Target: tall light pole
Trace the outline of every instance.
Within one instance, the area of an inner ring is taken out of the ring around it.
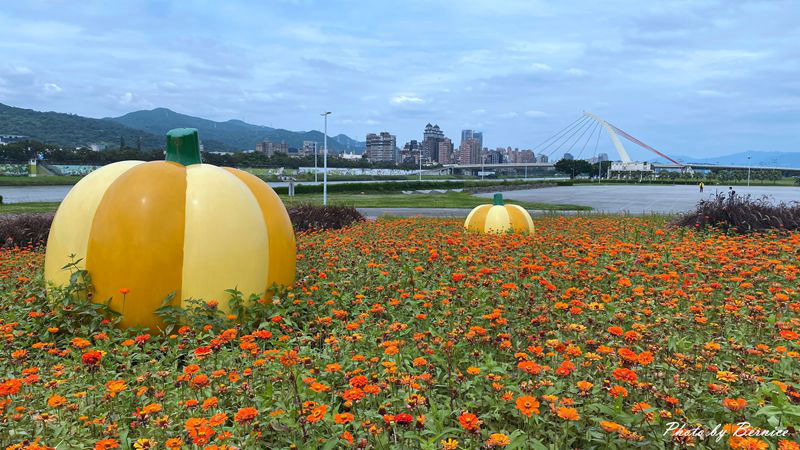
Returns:
[[[748,163],[748,182],[747,186],[750,187],[750,181],[751,171],[750,162],[751,156],[749,156],[747,157]]]
[[[314,173],[315,183],[318,182],[318,165],[317,160],[318,148],[318,144],[316,141],[314,144],[314,159],[315,167],[314,165],[315,170]]]
[[[327,154],[328,156],[327,147],[327,116],[331,114],[331,112],[325,112],[320,114],[324,117],[324,141],[323,158],[324,162],[323,175],[323,206],[327,206]]]
[[[485,157],[483,154],[483,150],[482,147],[479,151],[480,159],[481,157],[481,180],[485,179],[484,178],[484,171],[485,173],[484,167]]]
[[[418,146],[419,148],[419,175],[418,173],[419,178],[419,182],[423,181],[422,180],[422,150],[423,150],[422,146]]]

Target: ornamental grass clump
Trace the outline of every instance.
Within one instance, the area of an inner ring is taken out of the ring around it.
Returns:
[[[701,228],[712,228],[727,232],[739,234],[773,230],[786,231],[796,230],[800,228],[800,203],[796,202],[773,204],[768,197],[753,198],[749,195],[738,195],[733,192],[726,194],[718,194],[711,199],[699,201],[695,210],[681,216],[672,223],[678,226]]]
[[[358,212],[356,208],[347,206],[322,206],[307,204],[291,208],[288,211],[291,221],[296,232],[338,229],[352,225],[365,220],[362,214]]]
[[[28,245],[37,246],[46,242],[49,231],[53,218],[53,213],[34,213],[32,214],[14,214],[0,215],[0,245],[5,248],[18,246],[21,247]]]

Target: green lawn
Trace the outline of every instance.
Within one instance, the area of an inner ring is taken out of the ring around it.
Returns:
[[[80,176],[39,176],[35,177],[15,176],[0,176],[0,186],[33,186],[56,185],[75,185],[82,177]]]
[[[32,202],[28,203],[22,203],[0,204],[0,214],[14,214],[27,213],[48,212],[55,211],[60,203],[58,202]]]
[[[383,194],[369,193],[365,194],[347,193],[333,193],[328,196],[329,204],[371,208],[471,208],[481,204],[490,203],[491,199],[479,197],[464,192],[450,192],[443,194]],[[24,203],[0,204],[0,214],[13,214],[56,211],[59,202],[32,202]],[[591,210],[591,207],[567,204],[554,204],[531,202],[520,202],[508,200],[507,203],[518,204],[528,209],[560,211],[565,210]],[[322,194],[300,194],[294,197],[281,196],[286,206],[307,203],[322,204]]]
[[[333,193],[328,196],[329,204],[354,206],[358,207],[393,208],[472,208],[481,204],[491,203],[491,199],[476,196],[463,192],[449,192],[442,194],[409,194],[395,193],[391,194],[371,193],[360,194],[356,193]],[[507,200],[507,203],[518,204],[528,209],[547,210],[591,210],[591,207],[568,204],[554,204],[534,202],[522,202]],[[313,194],[299,194],[294,197],[280,196],[287,206],[303,203],[322,203],[322,194],[315,193]]]

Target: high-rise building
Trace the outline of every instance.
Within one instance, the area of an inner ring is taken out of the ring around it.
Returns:
[[[419,158],[420,150],[421,146],[417,140],[411,140],[405,144],[402,150],[400,150],[399,155],[398,162],[402,164],[403,163],[412,163],[419,164]]]
[[[484,158],[485,164],[500,164],[505,162],[503,153],[499,151],[495,150],[488,150]]]
[[[449,138],[445,138],[438,144],[438,159],[437,159],[440,164],[453,164],[453,155],[454,147],[451,140]]]
[[[568,152],[566,153],[565,153],[562,159],[567,160],[574,160],[574,156],[570,153]]]
[[[461,142],[463,142],[467,140],[468,139],[472,139],[473,137],[473,130],[469,129],[463,129],[461,133]]]
[[[478,140],[479,144],[479,147],[483,149],[483,132],[473,131],[472,136],[472,138]]]
[[[314,156],[318,151],[319,147],[319,143],[312,141],[303,141],[303,146],[300,151],[300,156]]]
[[[281,153],[288,154],[289,149],[288,147],[288,143],[284,142],[279,143],[268,141],[263,141],[256,144],[256,151],[265,153],[267,156],[271,156],[277,153]]]
[[[518,162],[523,163],[535,163],[536,159],[534,154],[532,150],[526,149],[527,150],[523,150],[519,151],[518,155]]]
[[[469,139],[463,140],[459,148],[459,160],[460,164],[479,164],[481,156],[481,148],[477,139],[470,138]]]
[[[444,138],[444,134],[440,129],[438,125],[432,125],[428,122],[423,132],[423,137],[422,146],[424,157],[429,161],[438,161],[438,152],[439,144]]]
[[[387,132],[381,132],[380,134],[370,133],[366,135],[366,149],[367,157],[370,162],[395,162],[396,144],[396,137]]]
[[[609,161],[609,158],[607,153],[599,153],[597,157],[597,160],[600,161]]]
[[[548,163],[549,161],[549,156],[542,153],[540,153],[536,158],[536,162],[541,163]]]

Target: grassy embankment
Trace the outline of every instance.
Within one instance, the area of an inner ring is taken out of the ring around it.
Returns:
[[[412,194],[390,193],[332,193],[327,197],[330,205],[344,205],[365,208],[471,208],[481,204],[489,203],[491,199],[479,197],[463,192],[450,192],[443,194]],[[16,203],[0,205],[0,214],[30,213],[56,211],[59,202],[32,202],[30,203]],[[566,204],[551,204],[535,202],[519,202],[508,200],[507,203],[518,204],[528,209],[560,211],[565,210],[590,210],[590,207]],[[287,207],[305,203],[322,204],[322,194],[313,193],[311,194],[299,194],[293,197],[281,195],[282,199]]]

